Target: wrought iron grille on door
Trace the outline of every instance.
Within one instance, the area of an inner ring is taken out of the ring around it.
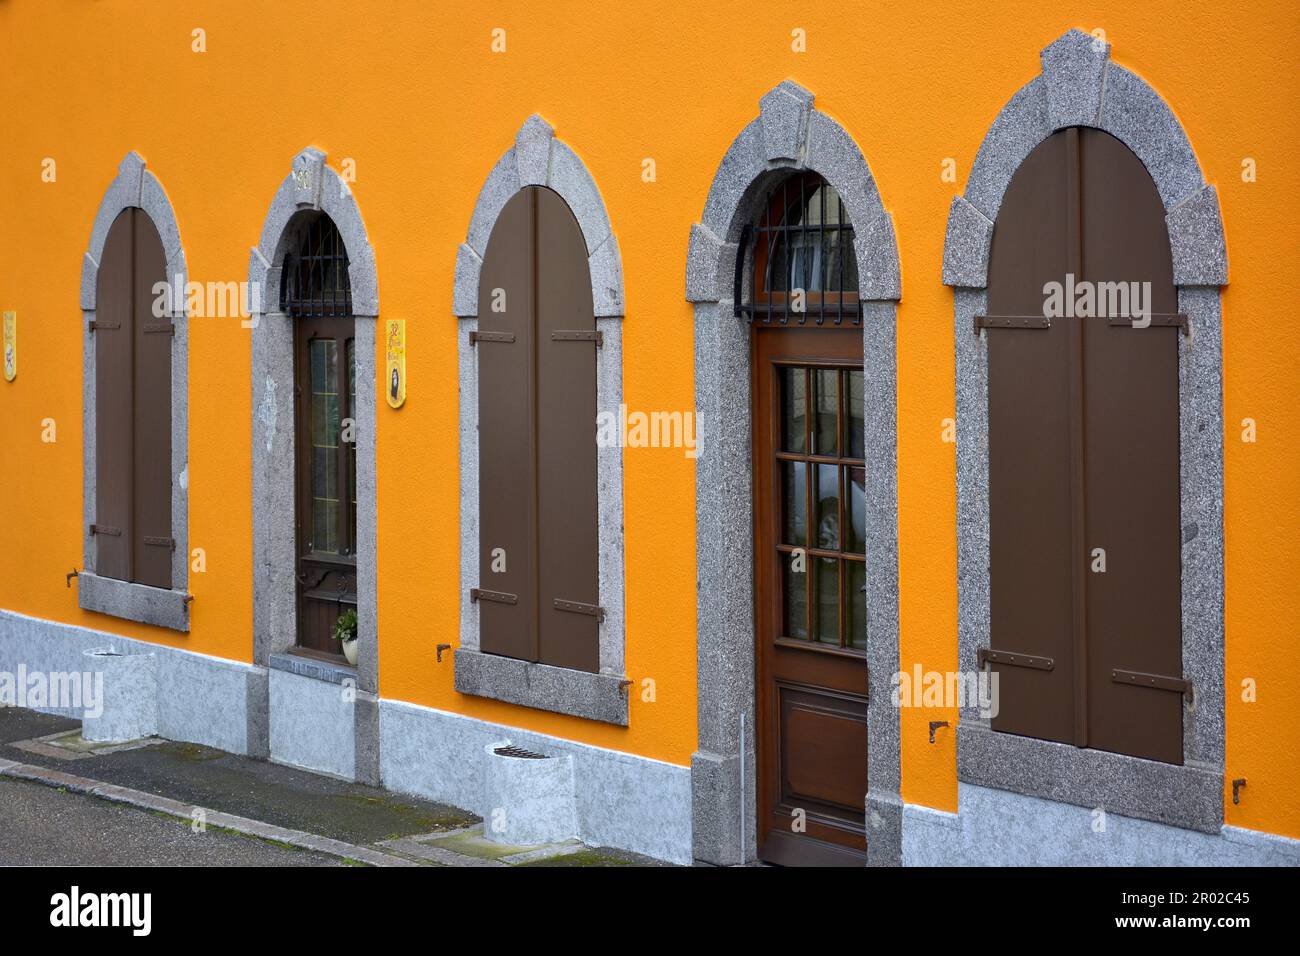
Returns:
[[[788,177],[769,193],[760,224],[745,227],[738,247],[734,298],[736,315],[761,324],[861,325],[861,314],[853,227],[837,191],[816,173],[807,173]],[[745,302],[744,277],[753,276],[750,300]],[[752,271],[745,269],[746,256],[752,259]]]

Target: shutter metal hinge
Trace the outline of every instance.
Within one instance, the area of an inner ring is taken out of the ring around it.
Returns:
[[[1234,805],[1240,805],[1240,789],[1247,787],[1247,779],[1243,777],[1232,779],[1232,797]]]
[[[170,550],[174,551],[176,547],[175,539],[168,537],[144,536],[142,539],[144,545],[149,546],[166,547]]]
[[[1043,316],[1003,316],[975,315],[974,320],[974,332],[977,336],[981,329],[996,329],[1042,330],[1050,328],[1050,318]]]
[[[556,598],[553,603],[554,608],[558,610],[588,615],[597,617],[599,621],[604,622],[606,612],[604,608],[596,605],[564,600]]]
[[[603,348],[603,331],[575,330],[560,330],[552,332],[551,341],[595,341],[597,348]]]
[[[1183,679],[1113,668],[1112,673],[1113,682],[1176,692],[1190,696],[1193,690],[1191,682]]]
[[[517,595],[505,592],[500,592],[477,588],[471,588],[470,593],[471,604],[480,600],[511,605],[516,605],[518,601]]]
[[[929,722],[929,744],[935,744],[935,733],[937,729],[950,726],[950,722],[946,720],[935,720]]]
[[[514,343],[516,339],[515,333],[511,332],[475,331],[469,332],[469,341],[472,346],[479,342],[489,342]]]
[[[166,333],[175,336],[175,325],[172,323],[148,323],[143,326],[143,333]]]
[[[88,328],[90,332],[94,332],[98,330],[103,330],[107,331],[118,330],[121,328],[121,322],[106,322],[93,320],[88,323]]]
[[[1183,335],[1190,335],[1189,316],[1185,313],[1175,313],[1173,314],[1152,314],[1149,318],[1149,325],[1143,327],[1177,327],[1181,329]],[[1118,327],[1125,326],[1137,328],[1133,323],[1133,319],[1129,317],[1111,316],[1108,320],[1109,325]]]
[[[91,524],[88,531],[92,535],[121,536],[121,529],[111,526]]]
[[[74,568],[65,575],[65,586],[70,589],[71,581],[75,576],[79,578],[79,574],[78,570]]]
[[[978,665],[982,668],[991,663],[1050,671],[1054,669],[1054,659],[1047,657],[995,650],[988,648],[980,648],[977,653]]]

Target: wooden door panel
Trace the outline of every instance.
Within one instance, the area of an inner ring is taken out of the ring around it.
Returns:
[[[95,328],[95,345],[96,480],[95,535],[97,575],[131,581],[132,577],[132,508],[133,426],[133,267],[134,223],[138,210],[129,208],[120,213],[108,232],[98,276]]]
[[[819,808],[829,815],[843,818],[845,822],[852,823],[862,817],[862,798],[866,791],[866,699],[824,693],[821,689],[777,682],[775,687],[781,769],[780,785],[781,803],[790,807]]]

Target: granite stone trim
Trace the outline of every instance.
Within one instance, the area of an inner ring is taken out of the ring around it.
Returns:
[[[335,223],[347,249],[353,305],[357,384],[356,430],[357,484],[357,577],[359,656],[355,679],[358,696],[377,692],[379,643],[377,588],[376,370],[377,322],[379,303],[376,261],[358,204],[345,180],[327,164],[324,152],[309,147],[295,156],[268,209],[257,246],[251,248],[249,260],[250,319],[243,324],[251,330],[253,542],[253,651],[255,664],[265,668],[296,643],[294,449],[295,445],[293,320],[277,311],[284,256],[289,253],[294,219],[309,211],[324,212]],[[254,690],[266,697],[254,705],[259,719],[249,721],[254,732],[270,735],[272,726],[287,727],[271,706],[271,681],[257,681]],[[353,757],[346,757],[347,770],[334,761],[331,772],[352,776]],[[250,746],[258,752],[270,752],[266,735]]]
[[[477,317],[479,274],[493,226],[508,200],[524,186],[537,185],[551,189],[564,199],[580,225],[589,254],[588,261],[596,318],[624,317],[623,284],[621,258],[604,201],[587,167],[573,149],[555,137],[553,128],[535,113],[522,126],[511,149],[506,152],[492,169],[477,198],[465,242],[457,248],[453,288],[453,314],[461,318]]]
[[[1206,832],[1217,832],[1222,825],[1223,788],[1222,773],[1192,765],[1176,765],[1034,738],[994,732],[983,722],[963,719],[958,728],[958,779],[963,782],[1111,812]]]
[[[338,664],[291,653],[278,653],[270,655],[266,665],[268,669],[282,671],[321,681],[342,685],[349,680],[355,682],[357,678],[356,669],[344,664]]]
[[[456,692],[621,726],[628,726],[629,691],[623,679],[612,674],[580,671],[485,653],[462,646],[454,651],[454,684]]]
[[[905,866],[1182,866],[1215,867],[1300,865],[1300,840],[1229,826],[1202,832],[1124,815],[1110,806],[1090,807],[1061,803],[961,782],[958,787],[959,812],[954,814],[908,803],[903,810]]]
[[[958,737],[958,779],[1073,803],[1109,800],[1119,813],[1204,830],[1221,824],[1224,739],[1223,429],[1220,287],[1227,279],[1226,247],[1215,188],[1205,184],[1187,139],[1169,107],[1139,77],[1107,60],[1103,64],[1096,116],[1091,120],[1099,58],[1106,54],[1092,38],[1075,29],[1043,51],[1043,74],[1020,89],[999,115],[980,148],[965,195],[953,201],[945,244],[944,283],[954,286],[957,428],[958,667],[969,672],[978,671],[977,652],[990,644],[987,333],[972,334],[973,318],[986,308],[987,246],[1005,188],[1028,152],[1060,126],[1081,123],[1098,126],[1123,141],[1146,164],[1166,208],[1180,309],[1189,315],[1191,334],[1179,337],[1180,462],[1181,473],[1183,674],[1196,688],[1192,704],[1183,706],[1184,766],[1152,770],[1150,761],[993,733],[975,709],[963,709]],[[1093,773],[1119,778],[1092,780]]]
[[[896,433],[896,304],[902,288],[894,228],[862,153],[849,134],[831,118],[813,108],[812,93],[785,82],[760,100],[760,115],[740,132],[726,151],[711,186],[700,222],[692,226],[687,250],[686,299],[694,304],[694,355],[697,424],[704,439],[696,462],[698,751],[692,757],[693,852],[696,859],[726,866],[755,859],[755,718],[750,377],[750,328],[733,314],[734,274],[742,228],[757,219],[769,189],[792,170],[810,169],[822,175],[840,194],[853,224],[864,312],[863,349],[866,390],[864,401],[866,456],[880,467],[869,469],[867,494],[868,664],[872,676],[868,705],[868,807],[875,811],[868,843],[869,863],[898,864],[901,852],[899,817],[899,714],[890,701],[888,676],[898,670],[898,571]]]
[[[79,605],[86,609],[185,632],[189,632],[188,585],[189,557],[188,520],[188,320],[186,296],[176,296],[170,317],[174,327],[171,356],[171,536],[174,541],[169,599],[142,593],[160,590],[120,581],[121,587],[95,586],[96,546],[89,529],[96,522],[97,456],[95,336],[89,329],[96,316],[98,271],[109,230],[122,211],[130,207],[141,208],[152,220],[164,248],[167,281],[183,291],[189,279],[176,216],[164,189],[136,151],[127,153],[97,210],[87,250],[81,260],[80,303],[83,314],[82,380],[83,470],[83,570],[78,584]]]
[[[83,570],[78,574],[79,606],[83,609],[182,632],[189,632],[189,596],[182,591],[160,588],[99,576],[93,572]]]
[[[477,331],[479,274],[495,220],[510,198],[526,185],[541,185],[557,193],[576,216],[589,252],[588,260],[597,330],[603,333],[603,345],[596,350],[597,412],[617,416],[622,402],[622,360],[623,282],[618,242],[596,183],[575,151],[554,136],[554,130],[536,114],[521,127],[514,144],[493,167],[478,196],[464,243],[457,248],[452,311],[459,318],[457,336],[459,416],[458,421],[460,489],[460,650],[456,656],[456,687],[506,700],[501,682],[483,677],[506,658],[480,654],[462,657],[462,653],[479,651],[478,606],[467,599],[470,589],[479,586],[479,470],[477,349],[470,342],[470,334]],[[623,494],[623,450],[618,447],[598,449],[598,597],[606,615],[599,628],[599,675],[622,680],[625,669]],[[591,705],[577,698],[567,706],[562,696],[530,696],[524,688],[514,688],[514,704],[588,717]],[[603,702],[594,719],[627,725],[627,700],[615,708]],[[461,660],[476,671],[461,681]],[[576,690],[582,694],[584,672],[576,672]]]

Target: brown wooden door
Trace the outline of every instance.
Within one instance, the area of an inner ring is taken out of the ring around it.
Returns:
[[[328,317],[295,319],[296,338],[297,488],[297,541],[298,647],[314,653],[341,656],[341,646],[332,636],[333,625],[343,612],[356,607],[355,519],[355,443],[347,430],[353,426],[355,395],[354,321],[350,318]]]
[[[861,332],[855,329],[754,327],[754,460],[757,740],[758,762],[758,847],[761,860],[786,865],[862,865],[865,861],[864,801],[867,788],[867,695],[865,579],[865,483]]]

